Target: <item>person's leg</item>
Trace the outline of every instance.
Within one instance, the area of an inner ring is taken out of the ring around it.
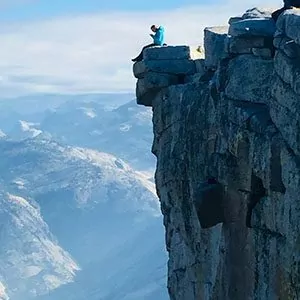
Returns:
[[[156,45],[152,43],[152,44],[147,45],[143,47],[141,52],[140,53],[136,58],[135,58],[131,60],[135,62],[137,61],[141,61],[143,58],[143,51],[147,48],[149,48],[154,46]]]

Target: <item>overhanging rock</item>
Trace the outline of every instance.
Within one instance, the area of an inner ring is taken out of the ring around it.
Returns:
[[[134,72],[137,79],[137,100],[141,105],[153,106],[154,141],[152,150],[157,158],[156,183],[162,207],[166,232],[167,249],[169,253],[168,287],[171,300],[197,300],[300,299],[300,203],[299,199],[300,177],[300,10],[290,9],[284,12],[277,21],[277,29],[269,14],[253,8],[240,17],[231,18],[229,27],[214,27],[205,29],[205,59],[192,57],[190,48],[186,46],[156,48],[145,51],[145,61],[134,66]]]
[[[143,61],[137,62],[133,65],[133,70],[134,76],[138,79],[136,89],[137,103],[147,106],[152,106],[152,101],[159,92],[162,89],[175,84],[182,84],[189,80],[193,74],[204,74],[204,61],[201,57],[204,55],[196,49],[194,49],[188,46],[164,46],[162,47],[155,47],[149,48],[144,51],[144,57]]]

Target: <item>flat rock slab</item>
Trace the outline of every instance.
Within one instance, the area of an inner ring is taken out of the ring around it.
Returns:
[[[261,103],[268,104],[271,96],[270,93],[270,84],[273,79],[273,60],[266,60],[256,57],[252,55],[241,55],[229,61],[228,72],[228,82],[225,91],[226,96],[230,98],[235,100],[246,101],[257,103]]]
[[[256,36],[271,37],[275,34],[276,28],[275,23],[272,19],[268,18],[262,19],[264,18],[255,18],[251,19],[247,19],[237,22],[233,23],[229,28],[229,35],[236,36]]]
[[[144,78],[146,74],[150,72],[159,73],[166,73],[176,75],[191,75],[196,73],[196,64],[194,60],[183,59],[179,59],[173,60],[146,60],[138,62],[133,65],[133,73],[136,78]]]
[[[190,59],[197,58],[197,52],[192,47],[183,45],[184,46],[171,46],[153,47],[145,49],[144,54],[144,61],[151,60],[171,60]],[[199,51],[199,56],[200,58],[201,54]]]

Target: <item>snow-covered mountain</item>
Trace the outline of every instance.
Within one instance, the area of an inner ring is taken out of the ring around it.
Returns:
[[[2,283],[0,280],[0,300],[7,300],[9,299],[7,294],[6,293],[6,288]]]
[[[166,285],[166,253],[164,243],[164,233],[159,204],[152,179],[149,175],[140,171],[151,168],[150,160],[144,157],[143,149],[149,148],[152,138],[150,122],[151,116],[148,110],[137,110],[132,102],[111,110],[92,102],[74,104],[65,102],[59,107],[50,111],[44,111],[44,118],[28,118],[29,114],[19,116],[15,123],[19,130],[12,140],[9,135],[0,140],[0,300],[10,295],[10,300],[101,300],[168,299]],[[83,133],[102,129],[103,135],[92,135]],[[133,161],[132,166],[125,162],[124,157]],[[134,161],[140,170],[133,169]],[[145,132],[145,141],[139,140]],[[106,149],[99,151],[105,143]],[[106,152],[121,154],[116,156]],[[16,133],[16,126],[11,132]],[[75,121],[80,124],[76,128]],[[133,149],[136,142],[137,149]]]
[[[69,145],[95,149],[102,152],[110,153],[128,162],[135,168],[142,170],[149,170],[153,172],[155,164],[155,159],[149,150],[151,146],[153,138],[152,127],[152,112],[150,108],[143,108],[136,105],[135,101],[123,102],[130,97],[126,94],[113,96],[120,101],[110,99],[109,97],[107,101],[102,100],[107,98],[102,95],[98,100],[96,96],[84,97],[77,97],[73,100],[68,97],[66,101],[61,101],[60,105],[52,106],[48,103],[48,109],[37,109],[35,104],[31,112],[27,106],[25,114],[22,114],[17,104],[12,104],[1,112],[1,100],[0,103],[0,127],[6,134],[15,139],[22,139],[38,135],[42,132],[49,134],[56,140]]]
[[[155,162],[154,156],[150,153],[149,148],[153,139],[153,134],[151,129],[152,119],[152,113],[151,109],[138,107],[134,100],[117,108],[110,110],[95,102],[83,103],[79,105],[76,103],[68,102],[54,111],[49,112],[38,128],[49,133],[56,139],[71,145],[91,148],[96,149],[113,154],[129,162],[134,167],[142,170],[154,168]]]
[[[59,246],[57,241],[50,232],[48,226],[43,219],[37,206],[33,204],[21,197],[0,191],[0,236],[1,242],[0,253],[1,277],[3,277],[9,293],[12,295],[12,299],[25,299],[46,293],[62,285],[73,281],[75,275],[79,268],[69,254]],[[3,285],[0,290],[4,294]]]

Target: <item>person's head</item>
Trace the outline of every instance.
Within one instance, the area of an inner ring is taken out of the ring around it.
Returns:
[[[154,32],[156,32],[158,29],[159,28],[155,25],[153,25],[149,28]]]

